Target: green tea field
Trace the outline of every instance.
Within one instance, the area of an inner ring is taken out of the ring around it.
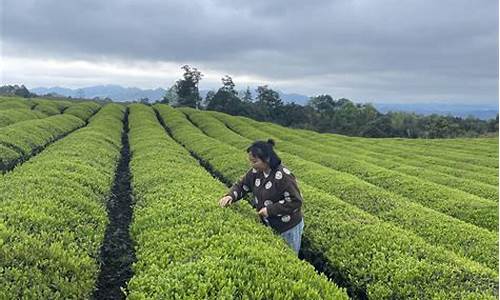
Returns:
[[[0,240],[0,299],[109,299],[120,295],[129,299],[498,299],[499,233],[498,138],[418,139],[352,137],[291,128],[211,111],[157,104],[151,105],[0,97]],[[249,197],[227,208],[220,208],[218,201],[249,168],[247,148],[253,141],[271,138],[276,142],[275,148],[282,161],[296,176],[304,201],[303,208],[305,225],[300,256],[296,256],[279,235],[261,223]]]

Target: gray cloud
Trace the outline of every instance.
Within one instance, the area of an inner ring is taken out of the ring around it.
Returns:
[[[276,1],[230,1],[222,0],[202,1],[118,1],[4,0],[2,12],[2,40],[5,56],[20,55],[95,61],[111,59],[131,62],[139,61],[188,63],[199,67],[231,74],[262,78],[292,91],[312,94],[325,92],[362,101],[392,100],[494,103],[498,102],[498,2],[489,0],[398,1],[394,0]]]

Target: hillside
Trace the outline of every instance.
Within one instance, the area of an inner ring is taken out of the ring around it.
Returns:
[[[155,105],[61,101],[33,98],[0,97],[0,202],[0,270],[0,298],[103,298],[121,294],[120,286],[126,290],[128,299],[164,298],[228,299],[498,299],[498,138],[435,139],[431,140],[391,138],[384,139],[353,137],[295,129],[216,112],[174,107],[163,104]],[[251,193],[227,208],[219,208],[218,201],[250,168],[246,149],[253,141],[275,139],[277,154],[296,179],[302,196],[305,227],[299,260],[281,237],[258,219]]]

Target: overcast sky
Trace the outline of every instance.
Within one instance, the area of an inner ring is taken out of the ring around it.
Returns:
[[[117,84],[144,88],[169,87],[182,75],[181,65],[188,64],[199,68],[205,75],[200,85],[201,89],[218,88],[222,75],[229,74],[233,77],[238,88],[266,84],[276,89],[310,95],[329,93],[335,98],[345,97],[358,102],[430,102],[492,104],[498,103],[498,0],[336,0],[314,1],[274,0],[232,1],[214,0],[168,1],[82,0],[78,1],[40,0],[1,0],[1,84],[24,84],[29,88],[41,86],[81,87],[102,84]]]

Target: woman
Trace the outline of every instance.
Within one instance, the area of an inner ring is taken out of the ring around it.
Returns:
[[[280,159],[275,152],[273,147],[276,143],[270,138],[267,142],[261,141],[256,141],[247,149],[248,157],[252,167],[238,182],[233,185],[228,193],[219,200],[219,206],[225,207],[243,198],[248,192],[252,192],[255,197],[252,202],[263,222],[268,225],[280,234],[288,244],[297,254],[299,253],[304,224],[301,208],[303,200],[294,176],[287,168],[282,165]]]

